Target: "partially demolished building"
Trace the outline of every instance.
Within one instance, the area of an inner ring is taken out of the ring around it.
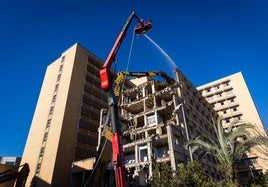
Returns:
[[[91,182],[95,185],[111,181],[105,181],[107,167],[112,156],[111,144],[108,140],[99,163],[96,158],[100,155],[97,151],[98,137],[104,117],[99,115],[107,108],[107,98],[104,91],[100,89],[99,71],[102,66],[102,61],[85,48],[79,44],[75,44],[63,52],[61,56],[48,66],[38,100],[22,158],[22,163],[29,163],[31,169],[26,186],[84,186]],[[230,107],[227,101],[232,95],[229,88],[236,88],[237,84],[231,78],[232,87],[227,86],[225,90],[218,89],[218,83],[209,85],[198,91],[180,70],[176,68],[174,81],[169,81],[150,76],[126,81],[119,97],[119,110],[122,123],[124,158],[128,176],[128,183],[132,180],[141,185],[145,184],[152,176],[154,163],[167,162],[175,169],[181,164],[193,159],[197,159],[196,155],[191,155],[191,148],[185,149],[184,144],[187,140],[202,132],[206,132],[214,136],[213,121],[217,115],[213,107],[216,101],[219,111],[226,115],[226,123],[231,114],[236,114],[240,111]],[[202,157],[201,163],[207,174],[217,179],[221,177],[215,170],[216,160],[208,154],[206,157]],[[242,96],[238,110],[242,108],[242,100],[245,107],[249,107]],[[228,110],[222,107],[223,98]],[[220,97],[219,91],[228,91]],[[216,96],[216,100],[211,100],[211,95]],[[250,161],[256,163],[253,157]],[[204,97],[200,95],[205,93]]]
[[[213,135],[214,131],[213,126],[213,120],[217,115],[213,109],[191,83],[182,72],[176,69],[176,81],[172,84],[164,81],[152,79],[151,77],[136,79],[132,87],[123,91],[120,97],[120,113],[125,125],[123,132],[124,141],[123,146],[125,161],[125,165],[130,178],[138,179],[138,184],[143,185],[152,177],[153,163],[167,162],[171,164],[173,170],[177,169],[179,163],[184,163],[188,160],[194,159],[190,148],[184,149],[184,143],[190,138],[201,132],[206,132]],[[207,174],[215,178],[220,178],[215,169],[216,160],[208,155],[207,158],[203,158],[202,164],[205,169]]]

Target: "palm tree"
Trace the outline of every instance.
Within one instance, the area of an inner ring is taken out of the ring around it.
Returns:
[[[191,140],[186,143],[186,147],[191,146],[192,152],[198,152],[200,156],[207,154],[211,154],[217,159],[218,163],[218,168],[222,173],[225,179],[226,184],[234,184],[236,179],[238,165],[244,157],[247,152],[250,152],[251,148],[257,145],[268,145],[268,139],[267,135],[262,135],[254,133],[254,126],[249,123],[244,123],[239,121],[235,121],[226,129],[223,128],[221,118],[219,118],[214,126],[216,136],[212,136],[207,134],[202,134],[197,136]]]

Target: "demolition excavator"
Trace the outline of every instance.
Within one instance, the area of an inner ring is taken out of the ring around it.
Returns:
[[[157,71],[139,72],[135,72],[121,71],[117,73],[117,76],[114,82],[115,82],[116,85],[115,86],[114,93],[117,98],[121,95],[122,87],[122,86],[126,79],[133,77],[136,78],[146,77],[150,77],[159,76],[166,80],[167,83],[170,84],[174,84],[175,82],[175,80],[167,75],[165,72],[161,71]]]
[[[28,163],[26,163],[24,164],[18,167],[4,171],[5,172],[0,173],[0,185],[10,181],[15,180],[16,182],[15,187],[24,187],[28,176],[30,171]],[[21,167],[20,171],[19,169]]]
[[[126,176],[125,167],[123,161],[123,155],[122,134],[117,105],[117,99],[114,93],[112,86],[114,82],[114,76],[111,67],[113,63],[116,59],[116,56],[121,45],[125,37],[131,23],[135,19],[139,24],[134,28],[135,34],[142,34],[148,31],[152,28],[152,24],[150,20],[146,22],[138,17],[133,11],[128,18],[117,38],[100,72],[101,88],[107,93],[108,105],[108,114],[110,119],[112,134],[112,162],[114,170],[116,187],[126,187]]]

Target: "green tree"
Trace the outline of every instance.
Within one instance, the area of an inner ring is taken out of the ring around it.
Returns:
[[[174,179],[171,184],[175,187],[214,187],[218,186],[210,177],[206,175],[202,169],[200,164],[196,161],[191,161],[193,162],[188,162],[186,166],[185,167],[182,163],[178,169],[175,174]]]
[[[216,187],[217,185],[211,178],[205,175],[199,163],[195,161],[194,162],[190,162],[185,166],[182,164],[176,171],[172,171],[172,169],[170,165],[166,163],[160,163],[156,164],[153,170],[153,177],[150,181],[150,186],[155,187],[168,187],[166,186],[173,187],[199,187],[203,186],[210,187]]]
[[[224,184],[230,186],[234,186],[236,181],[237,171],[238,165],[244,157],[246,152],[250,152],[251,148],[257,145],[268,145],[268,140],[267,136],[257,135],[254,130],[254,126],[251,124],[238,121],[233,122],[227,129],[223,129],[222,120],[219,118],[214,126],[215,132],[215,136],[210,135],[206,134],[202,134],[197,136],[193,139],[187,142],[186,147],[190,146],[193,153],[198,152],[199,156],[206,154],[211,154],[217,159],[218,163],[218,168],[222,173],[225,179]]]
[[[170,186],[171,182],[172,182],[173,178],[174,171],[172,169],[170,165],[165,162],[161,163],[158,163],[154,165],[153,172],[153,176],[151,180],[150,181],[150,185],[153,187],[163,187]]]

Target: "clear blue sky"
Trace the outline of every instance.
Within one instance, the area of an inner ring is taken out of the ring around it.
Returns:
[[[1,82],[0,113],[1,117],[0,128],[0,156],[22,156],[24,147],[47,65],[59,57],[62,52],[77,42],[81,44],[101,59],[105,60],[117,36],[130,13],[134,10],[139,17],[153,20],[153,29],[148,35],[169,54],[178,67],[182,70],[195,86],[198,86],[237,72],[242,71],[260,115],[267,128],[268,122],[268,90],[267,86],[268,78],[267,74],[268,64],[268,1],[250,0],[160,0],[154,1],[138,0],[132,1],[122,0],[118,1],[100,0],[51,0],[47,1],[39,0],[0,1],[0,78]],[[163,70],[172,76],[172,71],[163,55],[143,36],[135,37],[129,71],[154,71]],[[130,29],[119,52],[117,70],[125,70],[128,58],[132,35],[132,29]]]

